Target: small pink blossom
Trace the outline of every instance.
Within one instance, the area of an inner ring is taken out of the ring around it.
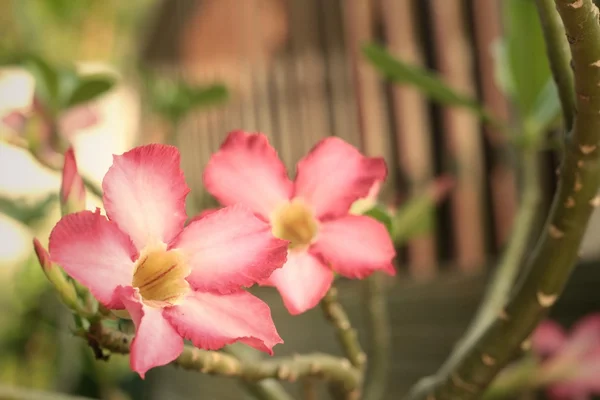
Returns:
[[[64,158],[64,162],[60,192],[60,201],[63,214],[84,210],[85,208],[86,195],[84,183],[82,177],[79,175],[74,153],[73,149],[69,148],[66,152]]]
[[[136,326],[136,335],[131,348],[131,367],[143,377],[148,369],[169,363],[181,353],[184,345],[183,339],[190,339],[196,347],[212,350],[239,341],[271,354],[273,346],[282,342],[273,323],[268,305],[242,289],[266,278],[285,262],[287,243],[272,236],[269,225],[241,206],[228,207],[196,219],[186,226],[185,199],[189,191],[180,168],[180,154],[176,147],[154,144],[136,148],[120,156],[116,156],[103,181],[103,199],[108,218],[97,212],[83,211],[62,217],[51,233],[49,247],[52,260],[83,285],[108,309],[127,310]]]
[[[375,182],[384,180],[387,172],[384,159],[365,157],[355,148],[339,138],[331,137],[322,140],[298,163],[296,179],[291,181],[283,164],[264,135],[235,131],[230,134],[217,153],[211,157],[204,173],[204,181],[208,191],[225,206],[240,203],[248,207],[264,220],[269,222],[275,236],[290,241],[287,260],[282,269],[277,270],[261,284],[277,287],[290,314],[298,314],[316,306],[333,283],[334,271],[349,278],[362,278],[378,270],[395,275],[392,260],[395,256],[395,250],[385,226],[371,218],[349,214],[350,207],[358,199],[366,196]]]
[[[592,314],[579,321],[571,330],[568,336],[560,325],[552,321],[545,321],[540,324],[534,333],[532,343],[534,352],[543,360],[538,372],[539,380],[547,384],[550,397],[557,400],[586,399],[591,398],[591,394],[600,394],[600,314]]]

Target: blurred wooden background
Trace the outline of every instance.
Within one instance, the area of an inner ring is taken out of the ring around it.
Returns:
[[[499,133],[482,127],[478,120],[466,110],[444,108],[430,102],[414,89],[386,84],[360,54],[360,45],[372,41],[385,44],[395,55],[404,61],[439,71],[450,86],[479,97],[497,115],[509,121],[511,113],[507,100],[495,84],[492,46],[501,34],[501,0],[470,1],[452,0],[172,0],[163,2],[149,31],[142,55],[143,63],[169,69],[194,82],[224,81],[233,92],[233,99],[225,105],[200,112],[185,121],[177,142],[182,151],[184,168],[197,196],[195,200],[197,208],[210,204],[211,200],[201,187],[201,174],[210,154],[216,150],[228,132],[237,129],[266,132],[290,169],[319,139],[329,135],[338,136],[363,149],[367,154],[386,157],[390,172],[382,196],[385,201],[397,202],[420,190],[437,175],[450,172],[458,182],[450,198],[438,207],[435,218],[437,228],[431,234],[411,241],[400,253],[403,268],[412,278],[429,278],[445,267],[474,273],[502,249],[509,234],[517,202],[517,183],[512,155]],[[548,189],[552,189],[553,169],[548,163]],[[145,132],[151,132],[154,124],[150,121]]]
[[[382,195],[384,201],[397,202],[419,191],[436,176],[450,172],[458,182],[450,198],[435,211],[436,228],[431,234],[414,240],[400,250],[401,279],[396,282],[389,297],[393,330],[391,382],[388,399],[398,398],[421,376],[433,373],[451,350],[476,309],[492,265],[509,237],[518,197],[518,179],[512,152],[498,132],[483,127],[477,119],[464,110],[445,108],[428,101],[417,90],[387,84],[361,56],[360,45],[372,41],[385,44],[401,60],[438,71],[450,86],[477,96],[498,116],[510,121],[513,111],[496,83],[492,47],[502,32],[501,0],[164,0],[157,13],[141,55],[145,63],[170,70],[192,82],[226,82],[234,98],[224,106],[201,111],[186,121],[176,141],[182,151],[185,173],[197,196],[196,207],[212,204],[210,197],[202,190],[201,173],[211,153],[215,151],[231,129],[266,132],[289,169],[321,138],[331,135],[342,137],[370,155],[384,156],[391,171]],[[340,352],[318,309],[298,317],[289,317],[273,290],[261,291],[272,307],[278,327],[287,344],[278,349],[278,355],[315,350]],[[190,398],[201,392],[201,399],[239,399],[243,396],[229,380],[166,370],[150,371],[148,389],[153,398]],[[553,314],[567,324],[584,314],[599,309],[595,286],[600,280],[597,263],[580,267]],[[360,282],[342,282],[343,301],[357,327],[365,327]],[[541,158],[545,173],[541,185],[548,195],[553,189],[555,160],[549,154]],[[150,120],[147,131],[150,136],[153,128]],[[364,342],[366,333],[363,329],[359,333]]]

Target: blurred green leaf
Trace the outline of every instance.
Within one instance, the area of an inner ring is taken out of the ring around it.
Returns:
[[[55,106],[58,100],[59,92],[59,76],[57,70],[41,58],[33,55],[29,55],[24,62],[24,66],[29,70],[35,79],[36,87],[36,92],[43,102],[50,107]]]
[[[21,199],[11,199],[4,197],[0,197],[0,212],[26,225],[30,225],[44,218],[48,213],[50,209],[58,199],[58,195],[53,193],[42,200],[35,204],[31,204],[28,202]]]
[[[115,84],[114,78],[103,75],[92,76],[80,77],[65,105],[67,109],[76,105],[90,101],[109,91]]]
[[[523,120],[535,112],[534,108],[542,91],[546,85],[551,75],[546,53],[544,40],[540,22],[534,0],[506,0],[502,3],[505,26],[504,49],[503,53],[505,57],[497,60],[507,66],[512,84],[502,86],[510,92],[506,93],[513,97],[519,108]]]
[[[561,106],[556,85],[553,78],[549,76],[546,83],[539,93],[533,105],[533,107],[525,122],[526,130],[534,133],[534,135],[539,132],[545,132],[560,118],[561,110]]]
[[[392,240],[398,245],[402,245],[412,238],[424,235],[432,230],[435,224],[435,204],[432,198],[426,193],[411,198],[400,207],[392,219]]]
[[[377,205],[366,212],[362,214],[369,217],[370,217],[384,224],[390,234],[392,231],[392,217],[381,205]]]
[[[458,92],[446,85],[439,76],[428,70],[406,64],[395,58],[386,50],[382,47],[374,44],[368,44],[363,47],[363,53],[370,62],[385,76],[396,83],[412,85],[419,89],[434,100],[446,105],[459,106],[468,108],[473,110],[480,115],[484,114],[482,107],[475,98]]]
[[[223,85],[219,84],[215,84],[210,86],[195,88],[190,86],[188,94],[191,108],[213,105],[228,100],[228,93],[227,88]]]

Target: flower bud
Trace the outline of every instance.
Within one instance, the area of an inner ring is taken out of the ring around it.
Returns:
[[[58,266],[51,261],[50,256],[47,251],[35,237],[33,243],[34,249],[40,264],[44,273],[48,279],[57,290],[63,302],[69,307],[74,310],[78,308],[78,304],[77,293],[72,283],[68,282],[64,273]]]
[[[85,187],[82,177],[79,175],[73,149],[69,148],[65,154],[64,159],[64,165],[62,175],[62,180],[60,192],[60,197],[61,211],[63,215],[85,210]]]

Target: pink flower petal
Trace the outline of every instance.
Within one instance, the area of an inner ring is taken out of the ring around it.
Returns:
[[[572,329],[566,344],[563,347],[561,356],[567,355],[576,359],[580,359],[586,356],[591,351],[599,346],[600,346],[600,314],[592,314],[582,319],[574,325]]]
[[[168,364],[180,355],[184,347],[183,339],[163,315],[163,309],[147,306],[142,303],[136,291],[131,287],[121,287],[117,290],[136,327],[136,335],[131,345],[130,360],[131,368],[144,378],[147,371],[151,368]]]
[[[297,165],[297,175],[295,183],[295,196],[303,198],[314,209],[316,218],[325,218],[339,216],[346,214],[353,202],[368,195],[370,189],[376,181],[385,179],[387,172],[385,161],[381,158],[369,158],[364,156],[355,148],[341,139],[334,137],[329,137],[319,142]]]
[[[273,322],[268,305],[256,297],[244,291],[240,291],[229,295],[222,295],[205,292],[191,292],[180,305],[165,309],[164,314],[181,336],[192,341],[196,347],[209,350],[217,350],[228,344],[239,341],[257,349],[272,354],[273,345],[284,342],[279,336]]]
[[[116,289],[119,285],[128,286],[132,283],[134,261],[137,253],[131,241],[113,222],[109,221],[97,211],[95,213],[84,211],[68,215],[62,218],[52,230],[49,241],[49,249],[52,260],[58,264],[72,277],[88,288],[95,297],[103,304],[109,308],[123,308],[121,301],[113,296]]]
[[[282,268],[275,271],[267,281],[266,284],[277,288],[282,297],[284,303],[290,314],[295,315],[302,313],[316,306],[325,295],[328,290],[331,286],[333,279],[333,271],[324,265],[315,257],[307,252],[289,252],[287,261]]]
[[[391,262],[395,256],[395,249],[385,226],[379,222],[369,217],[349,215],[338,219],[321,223],[316,243],[313,246],[314,251],[332,265],[333,270],[349,278],[363,278],[375,271],[380,270],[395,276],[395,269]]]
[[[65,209],[77,209],[77,211],[85,209],[85,187],[82,177],[79,175],[73,148],[69,148],[65,153],[64,158],[64,165],[62,173],[62,178],[60,191],[61,201]]]
[[[280,204],[289,200],[293,186],[287,175],[285,167],[280,160],[276,152],[263,134],[253,134],[241,131],[235,131],[230,133],[218,152],[212,155],[206,167],[204,174],[204,182],[207,190],[224,205],[229,205],[240,203],[248,207],[253,211],[268,219],[271,212]]]
[[[554,321],[548,320],[541,322],[535,330],[532,339],[532,348],[534,352],[541,356],[545,356],[553,354],[561,348],[566,343],[566,336],[562,327]]]
[[[114,161],[103,181],[104,203],[108,217],[117,223],[120,228],[129,235],[139,250],[150,242],[159,240],[168,244],[182,229],[186,220],[185,205],[185,198],[189,191],[180,168],[180,154],[176,147],[158,144],[152,144],[138,147],[119,156],[114,156]]]
[[[197,290],[227,293],[239,290],[243,286],[247,287],[268,277],[276,268],[280,268],[286,260],[288,242],[274,237],[268,224],[262,221],[243,206],[237,205],[215,211],[191,223],[173,243],[171,247],[179,249],[187,256],[187,260],[192,269],[191,274],[185,279]]]

